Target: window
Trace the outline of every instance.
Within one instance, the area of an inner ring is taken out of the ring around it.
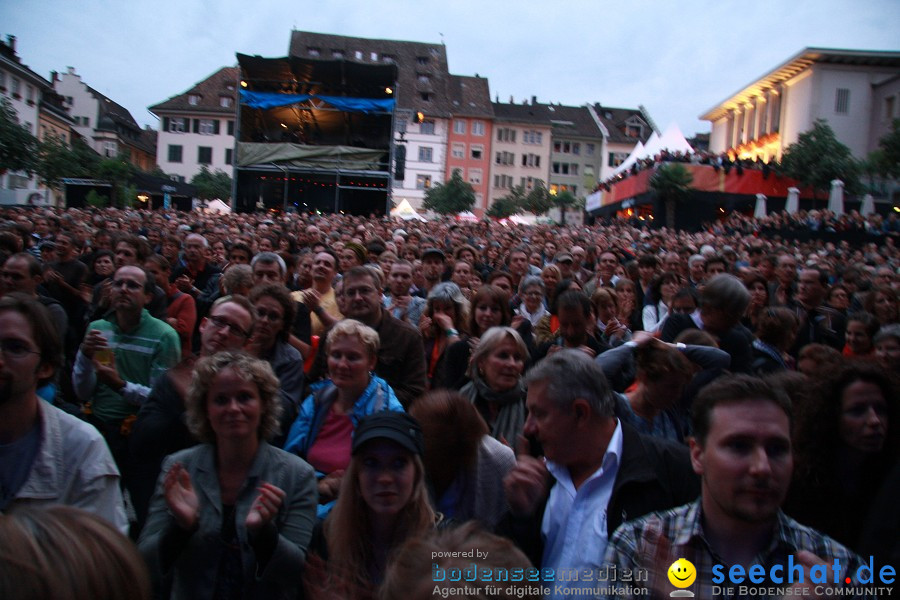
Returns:
[[[182,155],[183,147],[180,145],[168,145],[168,162],[173,163],[182,163]]]
[[[185,118],[170,118],[169,121],[169,127],[167,131],[177,133],[182,133],[187,131],[187,124]]]
[[[894,118],[894,114],[895,100],[894,96],[889,96],[885,98],[885,119],[889,120]],[[2,85],[1,81],[0,85]]]
[[[198,163],[201,164],[207,164],[207,165],[212,163],[212,147],[198,147]]]
[[[416,182],[416,189],[425,190],[429,189],[431,186],[431,176],[427,175],[417,175]]]
[[[188,97],[188,101],[189,105],[194,106],[198,105],[200,101],[200,96],[195,94],[190,94]]]
[[[431,100],[433,95],[431,93],[427,92],[420,92],[420,97],[423,101],[428,102],[432,101]]]
[[[429,63],[429,57],[425,56],[417,56],[416,59],[416,63],[419,65],[428,65]]]
[[[591,143],[586,143],[586,145],[585,152],[587,156],[593,156],[595,152],[595,144]]]
[[[235,124],[234,120],[228,120],[227,123],[227,135],[233,136],[234,134],[234,124]]]
[[[523,143],[527,144],[540,145],[542,144],[542,132],[531,130],[527,130],[523,132]]]
[[[494,182],[494,187],[496,188],[509,189],[513,187],[513,178],[508,175],[495,175]]]
[[[521,165],[524,167],[540,167],[540,156],[533,154],[523,154]]]
[[[104,155],[107,157],[117,157],[117,141],[104,141]]]
[[[321,53],[321,49],[318,47],[308,47],[308,55],[312,57],[319,57]]]
[[[21,83],[18,78],[12,77],[12,86],[11,90],[12,94],[16,99],[20,98],[20,89]]]
[[[233,106],[234,101],[232,97],[228,96],[220,96],[220,107],[229,108]]]
[[[516,130],[509,128],[497,128],[497,140],[500,141],[514,143],[516,142]]]
[[[418,158],[419,162],[433,162],[433,147],[423,147],[419,147]]]
[[[554,174],[559,174],[561,170],[561,164],[557,162],[553,162],[551,168],[551,172]]]
[[[332,50],[332,57],[335,59],[343,59],[344,57],[344,52],[341,50],[336,49]]]
[[[485,133],[485,127],[484,122],[480,121],[472,121],[472,134],[476,136],[483,136]]]
[[[390,64],[392,64],[396,62],[396,58],[392,55],[388,54],[383,54],[382,57],[383,62]]]
[[[553,151],[557,153],[563,152],[562,151],[562,143],[558,141],[555,141],[553,145]]]
[[[28,103],[33,104],[34,102],[34,96],[35,90],[33,86],[29,85],[27,85],[26,99]]]
[[[420,133],[427,135],[435,135],[435,120],[426,120],[421,123],[420,128]]]
[[[451,155],[453,158],[464,159],[465,157],[465,144],[461,143],[453,143],[451,150]]]
[[[846,88],[837,88],[836,93],[835,112],[839,114],[847,114],[849,111],[849,104],[850,90]]]
[[[0,91],[5,91],[6,87],[6,73],[2,71],[0,71]]]
[[[199,134],[210,135],[214,134],[216,128],[215,126],[216,122],[211,119],[199,119]]]
[[[578,163],[574,163],[570,165],[570,174],[576,176],[578,175],[579,167]]]
[[[476,160],[481,160],[483,156],[483,152],[484,150],[482,145],[472,145],[470,153],[471,159]]]
[[[469,172],[468,183],[475,185],[480,185],[482,182],[482,169],[470,169]]]
[[[616,152],[610,152],[608,156],[608,167],[616,167],[622,164],[628,157],[628,153]]]
[[[572,153],[576,155],[580,155],[580,143],[577,143],[577,142],[572,144]]]
[[[496,153],[495,162],[499,165],[513,165],[515,161],[515,154],[510,152],[501,151]]]
[[[370,60],[374,62],[377,62],[378,60],[378,56],[377,52],[370,52]]]
[[[465,135],[467,127],[466,126],[466,121],[458,119],[454,120],[454,133],[457,134]]]
[[[363,52],[358,50],[354,52],[354,56],[356,60],[362,60],[363,58]]]
[[[229,148],[225,150],[225,164],[230,165],[234,164],[233,163],[233,149]]]
[[[90,127],[90,118],[88,117],[82,117],[82,125],[86,127]]]
[[[430,76],[427,74],[418,74],[417,77],[417,82],[420,84],[426,85],[430,84]]]

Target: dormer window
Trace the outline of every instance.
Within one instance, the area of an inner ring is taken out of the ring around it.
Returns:
[[[354,55],[356,60],[362,60],[363,58],[363,52],[358,50],[354,52]]]
[[[394,64],[396,61],[395,57],[392,55],[387,54],[383,54],[382,57],[383,62],[390,64]]]
[[[419,56],[415,58],[418,65],[428,65],[429,63],[429,57],[425,56]]]
[[[189,105],[193,106],[197,106],[199,104],[200,100],[200,96],[196,94],[190,94],[188,97],[188,101]]]
[[[320,48],[316,47],[309,47],[308,50],[308,55],[311,57],[319,57],[321,52]]]
[[[232,83],[228,83],[225,87],[227,91],[234,91],[235,89],[235,85]]]
[[[220,107],[229,108],[233,107],[233,98],[229,96],[220,96]]]
[[[332,57],[335,59],[343,59],[344,57],[344,53],[343,51],[338,49],[334,49],[333,51],[332,49]]]

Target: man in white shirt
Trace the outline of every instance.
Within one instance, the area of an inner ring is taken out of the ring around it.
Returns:
[[[513,516],[507,530],[543,569],[554,569],[557,583],[565,581],[567,588],[580,585],[595,588],[597,581],[574,582],[566,574],[581,569],[601,569],[609,535],[621,523],[655,510],[653,506],[672,507],[695,498],[699,488],[685,447],[643,436],[615,418],[612,391],[600,367],[584,354],[574,350],[560,350],[539,363],[527,375],[528,394],[526,403],[529,415],[524,427],[524,434],[537,440],[543,448],[544,460],[531,457],[521,450],[516,466],[505,479],[504,483]],[[555,592],[556,584],[545,583],[551,590],[550,598],[563,597]],[[555,483],[547,496],[549,475],[553,476]],[[540,542],[535,533],[539,522]],[[520,450],[527,446],[523,438]]]

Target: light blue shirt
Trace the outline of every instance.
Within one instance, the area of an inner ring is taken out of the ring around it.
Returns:
[[[549,497],[544,513],[541,530],[545,545],[541,568],[564,569],[594,569],[602,567],[608,539],[607,524],[607,509],[612,493],[622,455],[623,438],[621,423],[618,421],[605,453],[600,468],[595,472],[576,490],[567,468],[552,461],[547,461],[547,467],[556,480]],[[555,585],[547,583],[551,592],[546,598],[558,598],[553,592]],[[584,587],[597,587],[597,581],[582,582]],[[579,583],[570,581],[564,587],[577,587]]]

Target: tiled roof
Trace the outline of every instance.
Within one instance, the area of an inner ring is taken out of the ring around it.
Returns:
[[[644,116],[640,109],[635,109],[606,107],[596,102],[594,108],[601,121],[607,129],[609,133],[608,141],[615,143],[626,143],[635,144],[639,141],[646,142],[649,138],[653,130],[651,125]],[[626,121],[633,117],[637,117],[645,125],[644,130],[644,134],[640,139],[626,135]]]
[[[448,92],[449,73],[445,45],[419,42],[361,38],[292,30],[289,52],[290,57],[331,60],[338,59],[365,64],[395,64],[399,70],[397,102],[398,108],[423,112],[427,116],[447,118],[455,111]]]
[[[466,76],[450,75],[448,89],[450,93],[450,100],[454,114],[462,116],[473,116],[491,118],[494,114],[493,107],[490,97],[488,79],[476,76],[474,77]]]
[[[494,102],[492,104],[496,121],[507,122],[524,123],[551,127],[551,114],[547,107],[548,105],[533,103],[529,104],[502,103]]]
[[[118,125],[135,130],[140,131],[140,127],[127,109],[93,88],[89,86],[85,86],[88,91],[98,100],[99,108],[99,112],[97,130],[110,130],[115,131],[115,126]]]
[[[550,104],[548,109],[553,127],[553,134],[561,136],[569,135],[582,137],[597,138],[602,137],[602,133],[586,106],[576,107]]]
[[[237,92],[239,73],[238,67],[223,67],[185,92],[171,97],[165,101],[149,107],[149,110],[155,114],[166,112],[216,113],[235,115],[237,103]],[[233,105],[229,107],[222,107],[219,100],[223,95],[233,98]],[[196,96],[196,104],[191,104],[191,96]]]

